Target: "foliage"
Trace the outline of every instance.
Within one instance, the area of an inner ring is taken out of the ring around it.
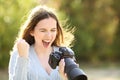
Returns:
[[[80,61],[89,61],[95,63],[101,62],[104,61],[118,61],[120,54],[119,55],[120,49],[119,50],[120,44],[120,25],[119,27],[120,22],[118,22],[120,18],[119,16],[120,16],[119,0],[114,1],[112,0],[64,0],[66,1],[61,1],[60,10],[61,11],[69,17],[70,21],[76,29],[75,34],[75,42],[73,48],[74,52],[75,51],[77,59]],[[117,45],[119,46],[116,46]]]
[[[36,2],[34,2],[30,0],[19,0],[21,1],[17,0],[12,0],[8,1],[10,0],[4,1],[5,0],[0,0],[0,68],[7,67],[9,59],[9,55],[10,57],[9,53],[13,46],[14,41],[17,35],[18,30],[23,18],[22,18],[28,11],[30,9],[34,6],[35,6]]]
[[[75,38],[74,43],[72,48],[74,51],[76,55],[77,60],[80,61],[85,61],[92,62],[96,64],[99,62],[108,61],[118,61],[119,63],[120,51],[120,5],[119,6],[120,1],[118,0],[35,0],[0,0],[0,68],[6,67],[8,66],[9,58],[9,53],[13,46],[15,38],[16,38],[17,34],[17,33],[22,22],[24,21],[25,17],[24,15],[27,14],[30,9],[35,6],[41,3],[42,4],[48,5],[56,8],[59,10],[61,17],[61,19],[65,19],[67,17],[69,20],[70,25],[69,27],[67,26],[66,28],[73,28],[71,27],[75,26],[76,30],[74,33]]]

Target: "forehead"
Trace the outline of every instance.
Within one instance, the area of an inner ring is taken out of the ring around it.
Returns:
[[[42,20],[37,23],[36,28],[56,28],[57,27],[57,23],[56,20],[50,17],[48,18],[46,18]]]

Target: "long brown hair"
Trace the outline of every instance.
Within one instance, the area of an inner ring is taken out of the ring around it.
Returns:
[[[42,20],[50,17],[56,20],[57,24],[57,33],[56,38],[53,43],[52,45],[57,46],[61,46],[59,45],[63,44],[64,40],[63,39],[63,32],[58,20],[57,15],[56,17],[55,13],[52,12],[50,8],[43,6],[38,6],[34,8],[30,13],[27,19],[23,25],[21,27],[20,34],[19,32],[18,38],[21,38],[26,40],[26,43],[27,41],[29,45],[31,45],[35,43],[34,37],[30,35],[30,33],[33,29],[34,30],[35,27],[38,22]]]

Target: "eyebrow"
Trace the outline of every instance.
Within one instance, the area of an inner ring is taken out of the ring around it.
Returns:
[[[41,28],[38,30],[47,30],[45,28]],[[51,28],[51,30],[55,29],[54,30],[58,28]]]
[[[54,29],[58,29],[56,28],[51,28]]]
[[[45,28],[38,28],[41,29],[47,29]],[[56,28],[50,28],[53,29],[58,29]]]

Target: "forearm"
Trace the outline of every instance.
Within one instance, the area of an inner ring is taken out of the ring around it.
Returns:
[[[15,67],[15,69],[13,73],[10,77],[9,79],[12,80],[27,80],[27,71],[28,67],[27,69],[28,65],[28,59],[23,57],[18,57],[17,60],[16,65],[11,67]]]

